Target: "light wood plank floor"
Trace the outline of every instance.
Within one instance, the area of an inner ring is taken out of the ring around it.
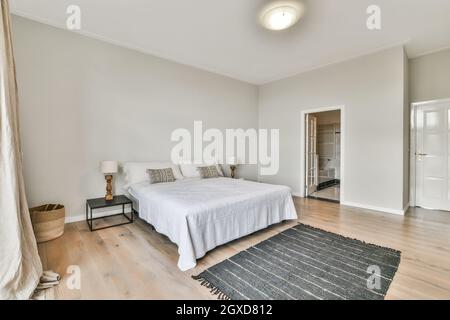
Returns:
[[[150,226],[139,219],[133,224],[93,232],[89,232],[85,222],[67,224],[64,237],[39,245],[40,253],[45,269],[51,269],[63,275],[61,286],[46,291],[45,298],[50,299],[215,299],[208,290],[189,277],[235,254],[293,225],[297,222],[282,223],[220,247],[208,253],[203,259],[199,260],[196,269],[183,273],[176,267],[178,256],[176,246],[165,237],[152,230]],[[386,297],[388,299],[450,299],[450,213],[415,209],[410,209],[405,217],[364,210],[316,200],[295,198],[295,202],[299,216],[299,222],[343,235],[379,245],[394,248],[402,251],[402,259],[397,273]],[[66,272],[69,265],[78,265],[81,270],[81,290],[69,290],[66,283],[71,278]]]

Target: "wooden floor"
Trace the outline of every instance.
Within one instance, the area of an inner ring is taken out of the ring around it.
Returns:
[[[40,253],[45,269],[52,269],[62,275],[62,283],[57,287],[46,291],[45,298],[50,299],[215,299],[208,290],[189,277],[208,267],[292,226],[297,222],[282,223],[220,247],[208,253],[203,259],[199,260],[196,269],[183,273],[176,267],[178,256],[176,246],[165,237],[152,230],[150,226],[138,219],[135,223],[90,233],[85,222],[67,224],[64,237],[39,245]],[[388,299],[450,299],[450,213],[415,209],[410,209],[405,217],[348,207],[333,203],[315,200],[295,198],[295,203],[300,217],[298,221],[313,226],[378,245],[394,248],[402,251],[401,263],[386,297]],[[72,279],[66,272],[69,265],[78,265],[81,271],[81,290],[68,289],[66,282]]]

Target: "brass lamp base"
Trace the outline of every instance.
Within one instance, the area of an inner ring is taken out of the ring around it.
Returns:
[[[230,165],[231,174],[231,178],[235,178],[235,174],[236,166],[234,165]]]
[[[111,175],[105,175],[106,183],[107,181],[106,188],[106,192],[105,199],[109,201],[112,200],[113,200],[112,188],[112,184],[113,176]]]

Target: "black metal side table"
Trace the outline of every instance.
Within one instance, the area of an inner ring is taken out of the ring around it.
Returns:
[[[86,221],[89,227],[90,231],[94,231],[117,226],[133,223],[135,210],[134,210],[132,201],[124,195],[120,195],[118,196],[114,196],[113,200],[107,200],[103,197],[104,198],[88,199],[86,202]],[[107,217],[120,216],[118,215],[122,215],[129,221],[121,223],[99,228],[93,228],[93,221],[99,219]],[[93,210],[98,209],[109,207],[113,207],[116,206],[122,206],[122,213],[117,214],[113,214],[95,218],[93,218]],[[131,212],[129,212],[129,217],[125,211],[125,205],[129,204],[131,207]]]

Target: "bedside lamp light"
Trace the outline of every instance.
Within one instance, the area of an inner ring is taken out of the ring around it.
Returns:
[[[106,183],[107,181],[105,199],[108,200],[113,200],[112,187],[113,174],[118,172],[118,165],[117,161],[102,161],[101,164],[101,172],[105,175]]]
[[[228,159],[228,163],[230,166],[231,174],[231,178],[234,178],[235,176],[235,171],[237,167],[238,162],[237,161],[236,157],[232,156],[234,157],[229,157]]]

